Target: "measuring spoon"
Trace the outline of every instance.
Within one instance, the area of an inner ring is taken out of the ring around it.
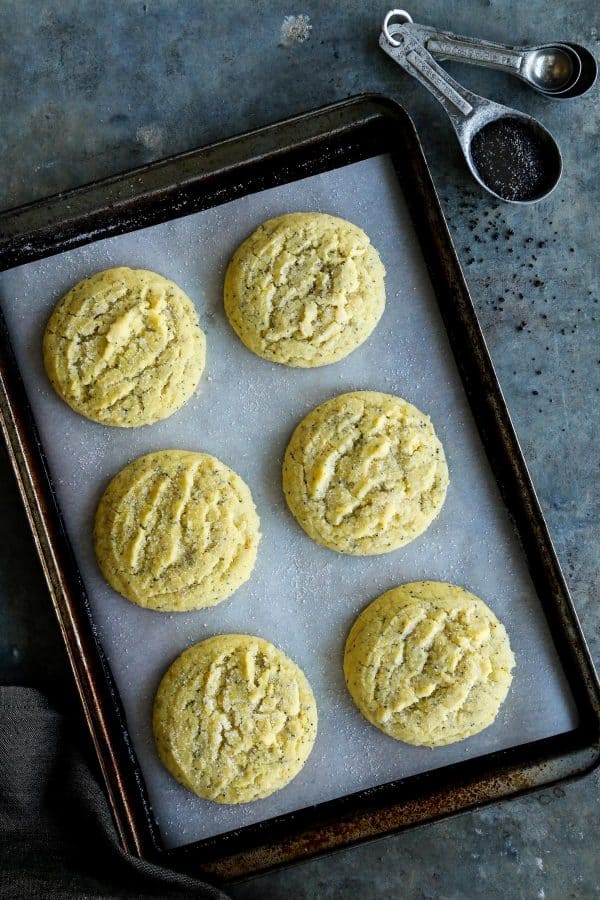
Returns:
[[[407,25],[408,21],[390,24],[390,18],[408,14],[394,10],[385,17],[379,41],[380,46],[392,59],[417,80],[438,100],[450,118],[469,169],[478,183],[496,198],[512,203],[533,203],[547,197],[557,185],[562,172],[562,158],[558,146],[549,131],[531,116],[489,100],[467,90],[444,71],[425,48],[421,37],[413,33]]]
[[[591,52],[581,45],[565,42],[526,47],[513,46],[456,35],[404,19],[404,23],[415,36],[422,39],[423,45],[435,58],[463,62],[504,71],[515,76],[545,96],[560,99],[570,99],[584,95],[594,85],[597,75],[597,63]],[[392,11],[390,18],[399,13],[408,16],[404,11]]]

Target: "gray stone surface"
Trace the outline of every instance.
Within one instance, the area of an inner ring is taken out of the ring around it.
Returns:
[[[562,183],[550,199],[530,208],[495,206],[469,179],[442,111],[377,49],[378,26],[389,5],[383,2],[279,2],[132,0],[4,0],[0,5],[0,207],[12,206],[363,91],[377,90],[402,101],[415,119],[469,280],[487,340],[594,657],[599,657],[598,579],[599,500],[597,414],[600,385],[598,227],[599,178],[597,89],[585,99],[563,104],[546,100],[500,74],[453,65],[450,71],[472,89],[538,116],[557,136],[566,162]],[[578,782],[345,852],[237,886],[232,892],[239,898],[421,897],[426,898],[584,898],[600,896],[597,845],[600,791],[597,774]],[[4,451],[0,455],[0,680],[44,685],[55,699],[74,704],[64,653]],[[415,20],[493,39],[536,43],[555,38],[579,41],[598,51],[599,8],[596,0],[574,0],[556,5],[539,0],[432,0],[409,5]],[[312,27],[308,41],[288,47],[279,46],[283,16],[301,13],[309,15]]]

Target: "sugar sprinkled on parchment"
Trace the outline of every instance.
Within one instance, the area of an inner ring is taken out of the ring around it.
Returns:
[[[312,28],[309,16],[304,14],[298,15],[289,15],[284,17],[281,27],[280,38],[280,45],[286,47],[290,47],[298,43],[304,43],[309,39]]]

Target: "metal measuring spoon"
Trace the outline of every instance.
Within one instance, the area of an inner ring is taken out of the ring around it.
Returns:
[[[584,46],[573,43],[565,43],[560,45],[573,59],[577,60],[580,67],[579,77],[573,77],[561,91],[557,88],[544,90],[539,89],[541,93],[548,97],[562,100],[571,99],[582,96],[591,89],[595,83],[598,72],[598,64],[592,53]],[[545,63],[553,69],[553,77],[551,73],[546,76],[550,82],[552,77],[558,78],[558,63],[552,68],[550,54],[545,57]],[[539,67],[543,65],[542,56],[538,62]],[[539,73],[534,73],[535,77],[540,77]]]
[[[390,24],[390,18],[408,14],[394,10],[386,16],[379,42],[381,48],[407,72],[423,84],[440,103],[450,118],[469,169],[478,183],[496,198],[513,203],[530,203],[538,201],[549,195],[559,181],[562,171],[562,159],[559,148],[551,134],[537,120],[530,116],[482,97],[466,89],[447,74],[436,62],[424,46],[422,37],[412,31],[407,22]]]
[[[390,20],[395,18],[423,42],[423,46],[437,59],[459,61],[504,71],[515,76],[545,96],[560,99],[570,99],[581,96],[591,88],[596,80],[598,67],[594,57],[587,48],[577,44],[565,42],[528,47],[510,46],[459,35],[414,23],[411,16],[403,10],[393,10],[385,17],[384,30],[389,29]]]
[[[597,64],[593,55],[583,46],[570,43],[547,44],[534,47],[514,47],[462,36],[411,23],[411,31],[422,36],[427,50],[438,59],[459,61],[504,71],[517,77],[543,95],[558,99],[570,99],[584,95],[594,85],[597,75]]]
[[[432,30],[431,36],[426,37],[425,46],[437,59],[460,61],[508,72],[545,96],[562,99],[580,96],[589,90],[595,80],[597,72],[593,56],[593,68],[584,70],[580,53],[590,53],[584,48],[566,44],[552,44],[529,48],[506,46],[438,32]],[[415,30],[422,31],[421,26],[416,26]]]

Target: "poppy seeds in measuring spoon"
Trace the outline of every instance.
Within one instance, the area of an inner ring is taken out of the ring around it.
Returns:
[[[490,120],[473,135],[470,145],[471,161],[480,179],[486,187],[507,202],[534,202],[548,195],[556,185],[562,168],[561,156],[555,143],[547,140],[547,132],[530,119],[513,116]]]

